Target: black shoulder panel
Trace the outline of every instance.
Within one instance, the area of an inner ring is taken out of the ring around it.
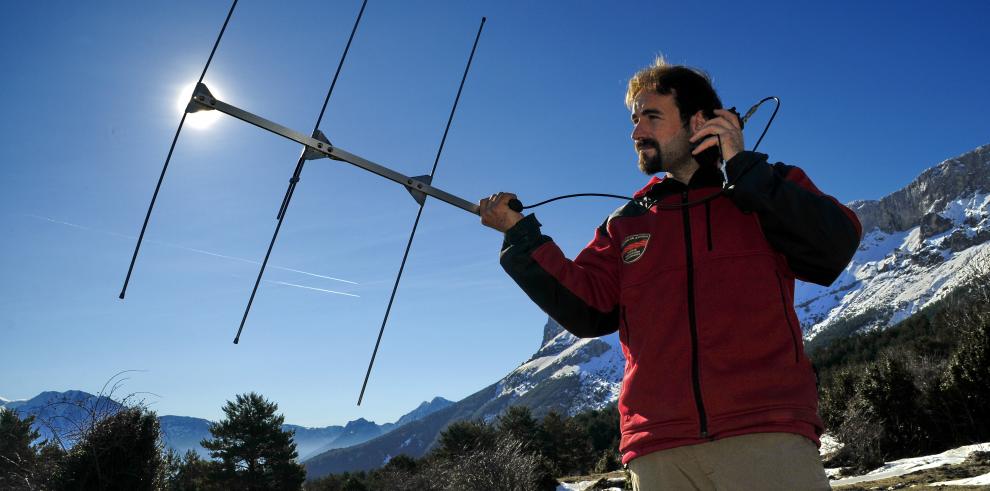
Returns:
[[[645,202],[646,198],[638,198],[640,199],[631,200],[614,211],[601,226],[600,229],[604,229],[608,223],[615,219],[619,218],[636,217],[644,215],[649,211],[649,203]]]

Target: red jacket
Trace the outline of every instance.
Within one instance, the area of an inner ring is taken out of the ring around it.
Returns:
[[[621,417],[623,463],[650,452],[737,435],[762,432],[791,432],[817,441],[823,427],[817,412],[816,376],[803,350],[802,333],[793,305],[794,278],[829,285],[845,267],[858,246],[862,230],[854,213],[817,189],[799,168],[782,164],[769,165],[762,153],[742,152],[726,165],[732,189],[722,195],[722,174],[714,169],[699,169],[688,184],[656,177],[599,227],[592,242],[571,262],[549,238],[541,234],[535,216],[529,215],[507,232],[501,258],[502,266],[541,308],[577,337],[593,337],[619,331],[626,364],[618,406]]]

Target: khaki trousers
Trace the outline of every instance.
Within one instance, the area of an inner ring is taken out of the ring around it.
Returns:
[[[814,491],[831,489],[815,444],[803,436],[787,433],[758,433],[722,439],[695,445],[680,447],[651,453],[632,460],[628,464],[632,477],[633,489],[637,491],[678,491],[682,490],[727,491],[733,490],[760,491],[765,490]]]

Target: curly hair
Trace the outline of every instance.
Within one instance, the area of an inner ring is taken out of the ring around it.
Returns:
[[[679,111],[682,123],[687,125],[691,116],[701,110],[707,119],[715,118],[714,109],[722,109],[722,103],[712,86],[710,77],[704,72],[698,69],[686,66],[669,64],[662,56],[657,56],[653,64],[640,70],[629,80],[625,100],[626,106],[631,110],[638,94],[643,90],[652,90],[659,94],[672,94]]]

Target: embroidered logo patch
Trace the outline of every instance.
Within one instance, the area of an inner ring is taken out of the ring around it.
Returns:
[[[625,264],[630,264],[638,260],[645,252],[651,235],[647,233],[629,235],[622,241],[622,259]]]

